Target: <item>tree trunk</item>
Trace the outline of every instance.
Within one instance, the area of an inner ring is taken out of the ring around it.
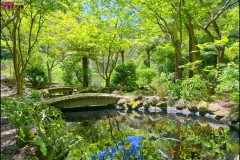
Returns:
[[[121,52],[121,56],[122,64],[124,64],[125,57],[124,52],[124,50],[121,50],[120,54]]]
[[[110,87],[110,77],[106,77],[105,82],[105,87]]]
[[[150,59],[150,49],[148,47],[146,50],[147,55],[147,59],[145,60],[145,64],[149,69],[151,65],[150,62],[151,64]]]
[[[190,15],[188,13],[188,24],[185,24],[186,27],[188,31],[189,43],[189,62],[191,63],[195,61],[200,60],[200,52],[198,46],[197,48],[198,41],[197,43],[197,39],[195,35],[194,28],[192,23],[192,19]],[[195,72],[190,69],[189,72],[189,78],[191,78]],[[198,67],[197,65],[196,72],[197,73],[201,72],[200,71],[199,65]]]
[[[48,64],[47,64],[48,78],[49,86],[51,89],[52,85],[52,70]]]
[[[23,94],[23,74],[20,74],[20,75],[16,77],[17,87],[17,95],[22,96]]]
[[[89,83],[88,72],[88,58],[84,56],[82,58],[83,75],[83,87],[88,87],[89,86],[88,81]]]
[[[180,63],[179,61],[181,57],[181,45],[178,40],[176,41],[174,41],[173,44],[175,51],[175,75],[174,79],[181,79],[182,77],[182,72],[180,68],[179,69]]]

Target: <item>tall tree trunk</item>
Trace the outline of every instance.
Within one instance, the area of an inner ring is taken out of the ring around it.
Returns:
[[[125,57],[124,53],[126,52],[123,50],[120,51],[121,55],[122,64],[124,64]]]
[[[146,50],[147,55],[147,59],[146,59],[144,64],[145,64],[149,69],[151,65],[150,62],[151,64],[150,59],[150,51],[151,51],[148,47]]]
[[[176,40],[175,42],[173,37],[172,45],[173,44],[175,52],[175,61],[174,59],[175,67],[175,75],[174,80],[177,79],[181,79],[182,77],[182,72],[180,68],[179,69],[180,64],[181,54],[181,46],[180,41]]]
[[[21,74],[17,77],[19,78],[16,78],[17,84],[17,95],[22,96],[23,94],[23,74]]]
[[[105,87],[110,87],[110,77],[106,77],[105,82]]]
[[[49,87],[51,88],[52,86],[52,67],[51,69],[48,63],[47,64],[48,78]]]
[[[88,58],[85,56],[83,56],[82,59],[83,75],[83,87],[88,87],[89,86],[88,81],[89,83],[88,70]]]
[[[200,60],[200,52],[198,46],[197,48],[198,41],[197,43],[197,39],[195,35],[194,28],[192,24],[192,19],[190,15],[188,14],[187,13],[188,17],[188,24],[186,23],[185,25],[188,31],[189,43],[189,62],[191,63],[195,61]],[[191,70],[189,70],[189,77],[190,79],[193,75],[195,73]],[[196,73],[199,73],[200,71],[199,65],[198,67],[197,65]]]

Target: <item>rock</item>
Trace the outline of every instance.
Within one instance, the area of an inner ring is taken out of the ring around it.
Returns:
[[[185,109],[186,107],[185,102],[184,104],[184,100],[178,100],[175,104],[175,108],[179,110]]]
[[[230,126],[235,129],[238,130],[240,130],[240,125],[239,127],[240,123],[240,122],[235,123],[233,122],[232,121]]]
[[[177,104],[176,109],[181,110],[185,109],[187,107],[184,105],[178,105]]]
[[[148,100],[152,106],[154,106],[158,103],[159,99],[159,98],[160,97],[152,96],[148,98]]]
[[[208,112],[209,113],[213,113],[219,111],[221,107],[219,104],[215,103],[211,103],[210,105],[209,103]]]
[[[146,109],[148,109],[150,106],[150,102],[148,101],[144,101],[143,103],[143,107]]]
[[[120,99],[117,103],[117,105],[122,106],[126,103],[126,99]]]
[[[199,104],[197,106],[197,107],[200,113],[201,112],[207,112],[209,107],[208,104],[208,102],[203,101],[199,102]]]
[[[136,101],[142,100],[142,95],[135,95],[137,96],[133,96],[132,98],[135,102]]]
[[[239,122],[240,121],[239,112],[240,111],[232,113],[231,112],[230,119],[232,122]]]
[[[167,102],[161,101],[157,103],[156,106],[160,108],[167,108]]]
[[[219,120],[226,116],[226,113],[224,111],[220,110],[216,112],[213,113],[216,115],[215,119]]]
[[[170,106],[173,106],[175,103],[175,99],[171,98],[170,98],[167,103],[169,107]]]
[[[197,102],[189,102],[187,105],[187,106],[189,110],[190,111],[196,113],[194,112],[198,112]]]
[[[124,94],[120,91],[115,90],[115,91],[112,92],[112,94],[118,95],[122,95]]]

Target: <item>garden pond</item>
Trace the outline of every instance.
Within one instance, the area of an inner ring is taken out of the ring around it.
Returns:
[[[81,146],[77,147],[69,152],[67,159],[71,160],[76,159],[90,159],[94,160],[119,159],[127,160],[134,159],[144,159],[148,160],[163,159],[172,159],[176,160],[183,159],[221,159],[232,160],[238,156],[239,152],[239,133],[230,129],[225,123],[211,118],[211,117],[202,116],[197,113],[185,113],[184,111],[172,110],[155,111],[117,110],[113,107],[109,109],[101,109],[93,107],[87,110],[83,109],[70,109],[62,110],[63,114],[68,125],[70,125],[73,133],[82,137],[82,141]]]

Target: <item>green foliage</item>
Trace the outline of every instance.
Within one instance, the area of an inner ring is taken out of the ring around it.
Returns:
[[[186,78],[182,81],[178,81],[174,83],[169,85],[169,96],[172,98],[178,98],[176,99],[182,98],[186,100],[198,100],[207,99],[209,95],[208,92],[208,90],[207,81],[203,79],[200,75],[195,75],[191,78]]]
[[[61,67],[63,71],[63,77],[62,77],[65,84],[71,86],[76,86],[81,87],[83,83],[83,78],[84,74],[83,72],[83,68],[81,64],[82,63],[76,63],[68,61],[66,61],[62,63]],[[90,83],[91,79],[91,72],[89,68],[88,70],[88,78],[89,78],[88,80]]]
[[[32,65],[27,68],[25,72],[26,77],[27,77],[34,88],[40,89],[45,87],[47,82],[47,77],[45,72],[44,67],[38,64],[34,65]]]
[[[158,95],[158,96],[163,97],[167,95],[168,93],[168,87],[171,83],[171,81],[170,81],[172,78],[173,74],[167,74],[162,72],[159,76],[154,77],[153,81],[151,82],[151,86],[156,89],[156,91]]]
[[[130,62],[126,63],[125,63],[117,65],[115,69],[115,73],[114,73],[112,78],[112,82],[114,85],[127,86],[132,87],[136,86],[137,75],[136,74],[136,65],[134,63]]]
[[[9,117],[11,123],[14,127],[18,129],[17,137],[17,143],[18,147],[23,147],[26,145],[37,146],[39,150],[38,155],[37,155],[39,159],[56,160],[63,159],[71,148],[77,143],[81,140],[81,137],[74,136],[68,131],[71,130],[62,118],[61,112],[58,110],[45,105],[37,104],[34,100],[29,98],[21,99],[17,97],[13,99],[11,98],[4,98],[2,101],[2,105],[1,110],[5,116]]]
[[[224,67],[219,75],[218,80],[219,84],[217,85],[216,92],[220,94],[228,94],[232,100],[236,101],[237,103],[239,100],[239,65],[236,64],[232,62],[230,63],[229,63]]]
[[[140,85],[144,85],[148,84],[149,85],[152,81],[153,79],[156,75],[156,73],[154,69],[150,68],[144,68],[146,69],[141,69],[137,71],[138,81],[136,82]]]
[[[207,99],[209,95],[208,94],[207,82],[200,76],[199,75],[195,75],[191,78],[186,78],[186,79],[182,81],[181,85],[182,87],[181,94],[181,98],[188,100],[196,100]]]
[[[42,94],[43,93],[39,90],[35,90],[31,92],[31,98],[33,99],[40,100],[40,98]]]

